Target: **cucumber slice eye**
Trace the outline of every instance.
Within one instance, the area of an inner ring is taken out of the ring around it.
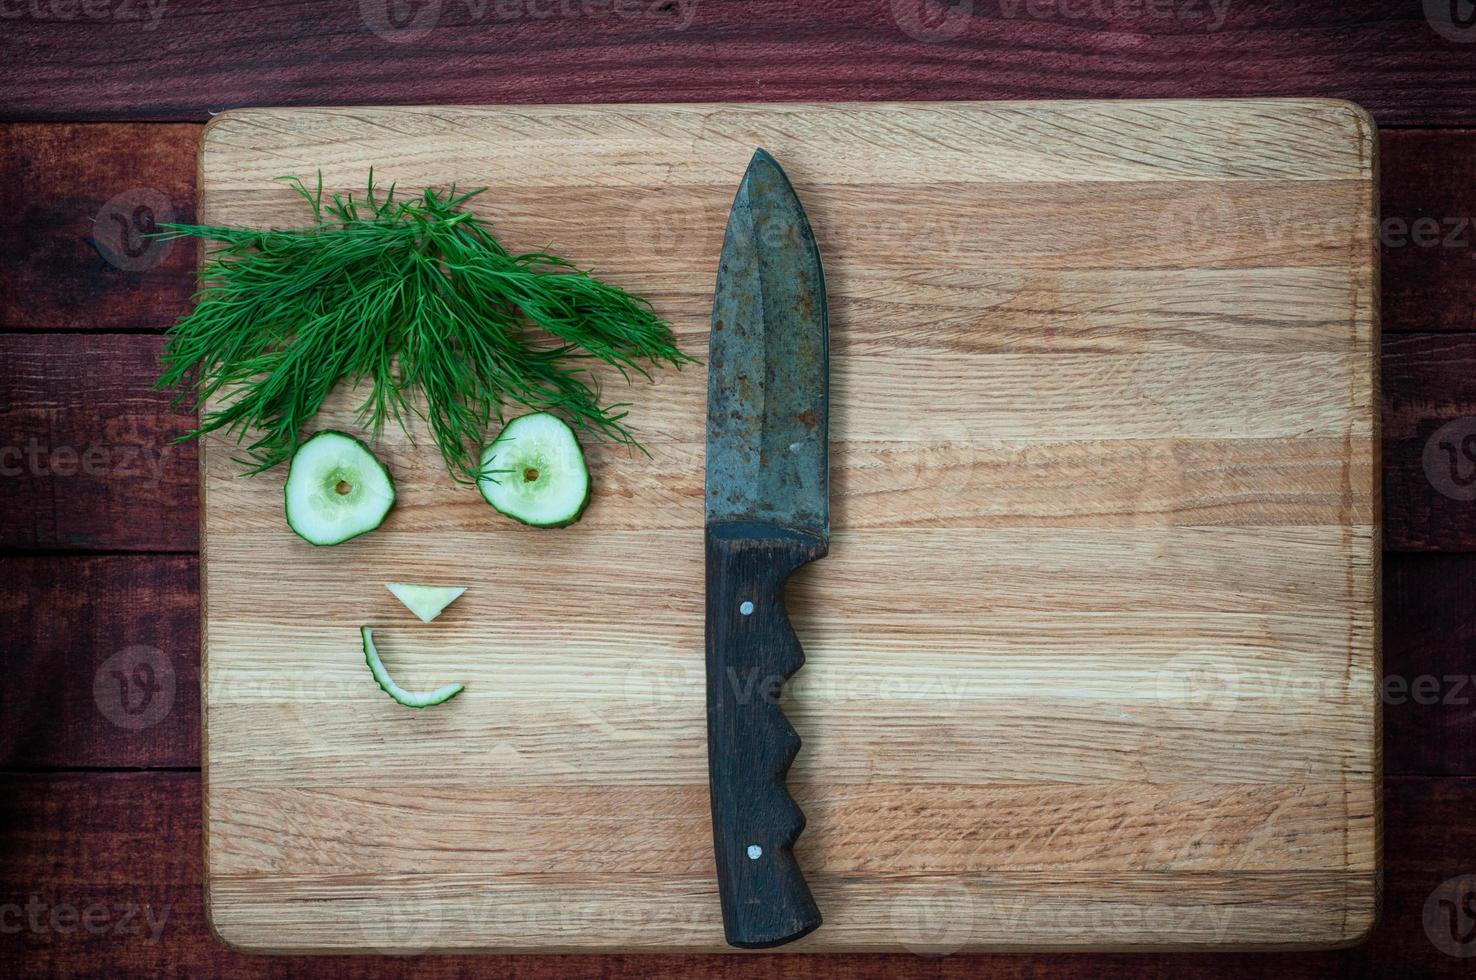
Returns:
[[[326,429],[301,444],[292,458],[284,492],[287,522],[294,532],[314,545],[327,546],[340,543],[379,527],[397,498],[390,472],[359,439],[342,432]]]
[[[513,419],[482,455],[479,488],[487,502],[501,513],[525,524],[542,527],[561,527],[574,523],[580,518],[590,499],[590,480],[583,453],[572,428],[559,417],[546,413],[536,413]]]

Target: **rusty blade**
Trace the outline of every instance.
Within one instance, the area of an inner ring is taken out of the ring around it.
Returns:
[[[732,204],[719,263],[709,347],[706,507],[706,522],[763,521],[828,537],[828,314],[823,273],[816,243],[804,209],[779,164],[761,148],[751,160]]]

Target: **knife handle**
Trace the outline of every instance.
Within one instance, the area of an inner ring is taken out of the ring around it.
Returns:
[[[778,946],[810,933],[821,924],[821,916],[791,850],[806,822],[784,781],[802,741],[780,710],[778,699],[783,682],[803,665],[804,654],[783,605],[783,586],[795,569],[827,553],[824,538],[771,524],[752,522],[709,524],[706,536],[706,643],[709,782],[717,873],[726,941],[738,948],[760,949]]]

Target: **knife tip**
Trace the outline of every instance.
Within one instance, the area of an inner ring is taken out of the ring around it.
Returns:
[[[789,182],[787,175],[782,167],[771,153],[762,147],[758,147],[754,151],[745,173],[743,183],[746,186],[757,180],[762,181],[766,180],[771,181],[776,179],[783,184],[787,186]]]

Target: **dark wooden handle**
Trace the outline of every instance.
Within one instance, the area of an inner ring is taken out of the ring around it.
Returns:
[[[780,687],[804,662],[803,652],[783,606],[783,586],[794,570],[826,553],[825,539],[774,525],[740,522],[708,526],[706,542],[707,609],[706,614],[707,703],[710,792],[718,882],[727,943],[740,948],[759,949],[781,945],[809,933],[821,924],[821,915],[791,851],[806,822],[784,783],[801,741],[779,708]]]

